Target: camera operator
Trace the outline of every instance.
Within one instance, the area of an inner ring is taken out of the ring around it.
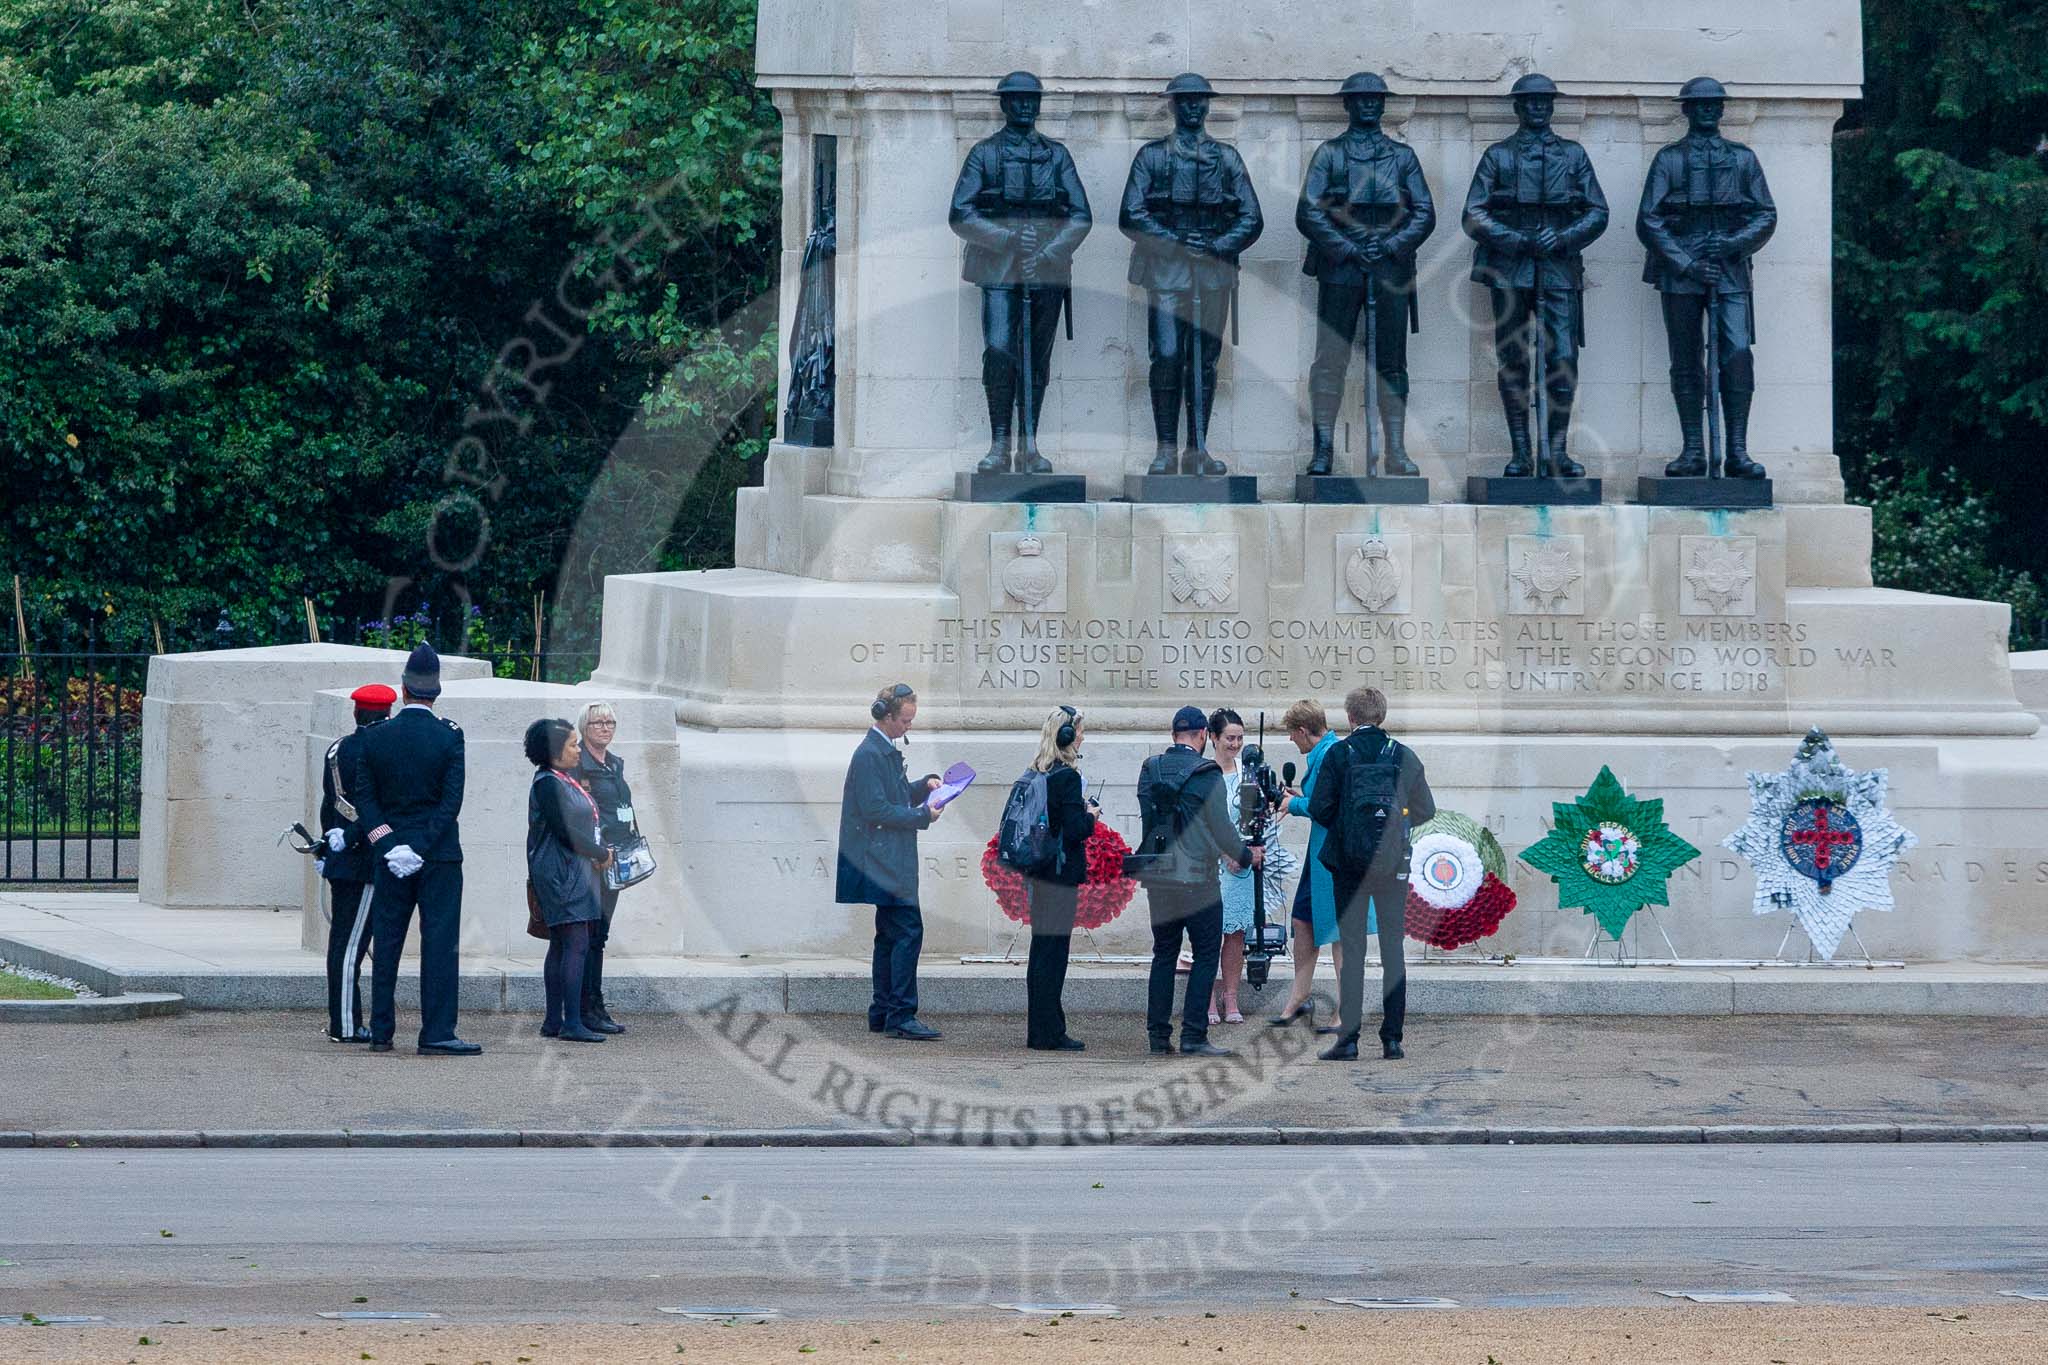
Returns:
[[[1342,952],[1339,967],[1339,1019],[1336,1043],[1319,1055],[1322,1060],[1357,1060],[1369,916],[1375,912],[1383,963],[1383,1018],[1380,1033],[1385,1058],[1401,1058],[1406,994],[1404,943],[1410,825],[1431,819],[1437,811],[1419,758],[1380,728],[1387,715],[1386,697],[1376,689],[1361,687],[1346,695],[1345,709],[1354,731],[1325,755],[1310,796],[1310,819],[1327,830],[1320,858],[1332,870]]]
[[[1207,1008],[1214,985],[1220,947],[1223,912],[1216,868],[1219,858],[1243,869],[1263,862],[1264,850],[1248,845],[1240,836],[1225,794],[1222,769],[1202,755],[1209,736],[1207,716],[1196,706],[1182,706],[1172,718],[1172,747],[1144,761],[1136,790],[1144,826],[1139,853],[1130,861],[1133,872],[1147,888],[1153,927],[1153,951],[1148,994],[1147,1027],[1152,1054],[1170,1053],[1175,964],[1184,934],[1193,952],[1183,1012],[1180,1052],[1187,1055],[1228,1056],[1230,1052],[1207,1041]]]

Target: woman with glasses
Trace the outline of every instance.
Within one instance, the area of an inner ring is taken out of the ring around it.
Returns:
[[[606,847],[617,848],[639,833],[623,758],[610,751],[618,733],[615,709],[606,702],[592,702],[583,709],[578,724],[582,754],[574,772],[597,804],[601,838]],[[626,1030],[609,1015],[603,992],[603,973],[606,946],[620,892],[601,882],[601,918],[592,925],[581,987],[582,1018],[587,1027],[605,1034],[620,1034]]]

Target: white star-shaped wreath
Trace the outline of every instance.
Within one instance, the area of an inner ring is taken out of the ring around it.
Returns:
[[[1752,808],[1748,822],[1725,839],[1723,845],[1749,859],[1757,878],[1753,912],[1760,916],[1788,909],[1822,958],[1830,961],[1858,911],[1890,911],[1895,907],[1889,879],[1900,853],[1918,843],[1915,835],[1898,824],[1887,805],[1888,772],[1884,768],[1858,773],[1842,764],[1824,733],[1811,730],[1788,769],[1779,774],[1747,773]]]

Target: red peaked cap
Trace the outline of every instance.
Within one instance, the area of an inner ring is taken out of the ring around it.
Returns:
[[[372,683],[359,687],[349,695],[354,706],[361,708],[387,708],[397,701],[397,692],[389,685]]]

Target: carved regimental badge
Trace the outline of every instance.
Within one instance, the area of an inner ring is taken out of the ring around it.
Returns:
[[[1753,540],[1740,543],[1705,537],[1688,537],[1690,554],[1685,577],[1697,604],[1716,615],[1749,614],[1740,608],[1749,598],[1756,576]]]
[[[1238,550],[1235,537],[1214,537],[1172,541],[1167,544],[1166,579],[1173,603],[1179,609],[1193,611],[1212,611],[1226,608],[1235,601]]]
[[[1346,562],[1344,570],[1345,582],[1352,596],[1370,612],[1382,612],[1398,598],[1402,584],[1401,570],[1385,541],[1375,537],[1363,542]]]
[[[1568,602],[1582,574],[1576,563],[1575,540],[1532,540],[1521,550],[1509,575],[1526,604],[1524,609],[1539,614],[1568,613]]]
[[[1041,611],[1059,586],[1059,572],[1056,566],[1043,555],[1043,543],[1037,536],[1026,536],[1015,542],[1015,554],[1003,568],[1001,578],[1003,589],[1008,596],[1028,610]]]

